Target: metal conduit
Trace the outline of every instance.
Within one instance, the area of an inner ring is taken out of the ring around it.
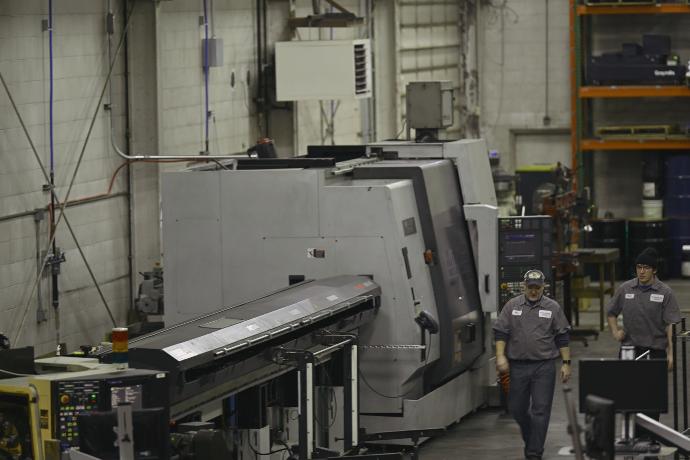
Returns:
[[[425,51],[430,51],[438,49],[455,48],[460,47],[461,43],[450,43],[452,44],[434,45],[418,47],[408,47],[400,48],[401,53],[402,52]]]
[[[122,150],[118,145],[114,137],[114,130],[112,122],[113,116],[112,97],[110,99],[111,107],[109,111],[111,121],[110,128],[111,126],[110,141],[111,145],[116,154],[125,160],[130,161],[152,160],[150,161],[167,160],[210,161],[225,159],[229,159],[227,155],[170,155],[148,154],[139,154],[129,155]],[[129,21],[127,21],[123,30],[123,38],[127,38],[129,27]],[[111,38],[109,34],[109,41],[108,52],[110,61],[115,62],[112,58],[111,53]],[[119,54],[119,47],[116,53]],[[109,85],[111,90],[113,88]],[[109,92],[112,95],[112,91]],[[220,166],[224,168],[221,164]]]
[[[401,24],[400,27],[402,29],[408,28],[412,28],[416,29],[424,27],[439,27],[458,26],[458,21],[446,21],[442,22],[433,22],[423,23],[405,24]]]
[[[118,197],[124,197],[128,196],[128,192],[119,192],[107,196],[88,198],[81,200],[69,202],[66,206],[66,208],[107,200]],[[0,217],[0,222],[12,220],[36,215],[37,211],[49,211],[49,206],[44,207],[5,215]]]

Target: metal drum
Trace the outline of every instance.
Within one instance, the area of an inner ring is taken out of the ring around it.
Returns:
[[[671,243],[668,237],[668,221],[665,219],[653,219],[636,218],[628,220],[628,260],[630,269],[634,270],[635,257],[647,247],[653,247],[657,252],[659,257],[658,262],[657,276],[661,279],[668,279],[670,275],[670,270],[671,263],[670,259]]]
[[[664,202],[665,206],[665,214],[667,217],[690,216],[690,155],[686,153],[681,154],[675,154],[667,156],[666,171],[666,181]]]

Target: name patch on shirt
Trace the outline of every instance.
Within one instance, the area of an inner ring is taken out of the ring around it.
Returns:
[[[626,293],[625,295],[625,299],[634,299],[635,295],[634,293]]]
[[[512,310],[512,315],[515,316],[521,316],[522,314],[522,310]]]
[[[548,310],[539,310],[538,314],[540,318],[551,318],[552,316],[552,312]]]
[[[663,302],[664,298],[664,295],[658,294],[651,294],[650,296],[650,300],[653,302],[659,302],[657,303]]]

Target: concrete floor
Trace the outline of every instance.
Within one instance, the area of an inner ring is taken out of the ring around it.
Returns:
[[[466,417],[457,424],[449,428],[448,433],[424,444],[420,449],[419,456],[421,460],[454,460],[459,459],[486,460],[515,460],[523,458],[522,451],[523,445],[518,426],[510,416],[497,409],[483,409]],[[574,456],[561,456],[557,453],[562,447],[572,445],[571,439],[567,432],[567,421],[562,384],[557,382],[548,435],[545,447],[544,460],[567,459]],[[585,347],[582,342],[572,342],[573,374],[569,384],[573,391],[574,400],[577,401],[578,376],[577,360],[581,358],[592,358],[601,357],[612,358],[617,356],[618,345],[606,329],[600,335],[598,340],[589,340],[589,346]],[[667,283],[675,292],[684,317],[690,317],[690,280],[672,280]],[[592,303],[589,310],[580,314],[580,327],[598,327],[598,299]],[[669,414],[662,414],[661,421],[672,427],[672,394],[669,389]],[[580,425],[583,425],[584,419],[579,413]],[[620,423],[615,429],[620,433]]]

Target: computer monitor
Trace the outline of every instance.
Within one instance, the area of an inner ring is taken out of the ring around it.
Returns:
[[[585,412],[586,416],[585,435],[585,452],[589,458],[600,460],[613,460],[615,453],[615,417],[614,402],[608,399],[601,398],[593,395],[588,395],[585,399]]]
[[[6,349],[0,349],[0,363],[2,363],[2,371],[0,371],[0,379],[4,379],[17,377],[17,374],[24,374],[28,375],[36,373],[34,362],[34,348],[30,346],[29,347]]]
[[[167,417],[167,411],[163,408],[151,408],[132,411],[134,446],[134,460],[169,460],[170,454],[169,421]],[[117,410],[103,412],[89,412],[78,415],[79,443],[82,452],[95,456],[103,460],[119,460],[119,450],[116,444],[116,434],[114,430],[118,425]]]
[[[585,413],[587,408],[586,398],[589,394],[614,401],[615,412],[629,413],[634,412],[647,412],[666,413],[668,409],[668,379],[667,364],[665,360],[640,360],[596,359],[581,359],[579,363],[579,398],[580,412]]]

